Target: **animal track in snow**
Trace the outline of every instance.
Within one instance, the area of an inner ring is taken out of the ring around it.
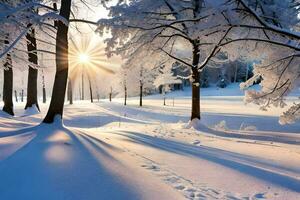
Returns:
[[[209,187],[205,184],[201,183],[196,183],[177,174],[165,166],[156,162],[153,160],[135,152],[128,149],[125,146],[124,148],[131,156],[136,158],[140,160],[141,164],[140,166],[145,169],[150,171],[158,177],[164,182],[169,185],[183,195],[186,199],[195,200],[210,200],[214,199],[227,200],[261,200],[268,199],[265,193],[258,193],[251,196],[242,196],[238,194],[233,194],[229,192],[223,191],[219,189],[214,189]]]
[[[143,156],[137,154],[135,155],[141,158],[143,163],[141,166],[142,167],[148,170],[149,170],[162,179],[164,182],[172,187],[182,194],[186,199],[197,200],[216,199],[239,200],[246,200],[251,198],[245,197],[240,197],[233,195],[233,194],[210,188],[203,184],[198,184],[181,176],[161,165]]]

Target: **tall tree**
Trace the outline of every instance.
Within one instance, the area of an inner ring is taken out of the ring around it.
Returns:
[[[156,70],[147,68],[140,65],[132,69],[134,70],[130,70],[131,73],[135,73],[136,74],[136,78],[139,83],[139,106],[142,107],[143,105],[143,98],[144,92],[149,93],[154,89],[153,84],[155,77],[157,74]],[[130,79],[131,81],[131,78]]]
[[[295,11],[299,10],[294,0],[287,0],[283,3],[279,0],[270,0],[271,7],[269,1],[259,0],[222,0],[218,1],[204,0],[158,0],[154,2],[150,0],[134,0],[129,3],[126,1],[111,8],[111,18],[103,20],[99,20],[99,25],[98,32],[103,35],[108,27],[113,36],[107,40],[109,56],[112,53],[118,53],[122,55],[126,58],[131,57],[138,53],[143,52],[145,56],[151,55],[152,59],[156,59],[163,60],[164,55],[189,67],[192,72],[192,107],[191,120],[198,118],[200,120],[200,107],[199,103],[200,97],[200,74],[216,55],[222,51],[227,51],[230,55],[230,59],[234,60],[239,54],[235,45],[243,46],[245,50],[245,54],[255,55],[261,59],[261,54],[257,56],[257,52],[264,52],[270,56],[271,51],[266,51],[266,46],[280,46],[289,48],[292,50],[300,51],[296,44],[299,39],[299,35],[292,33],[292,31],[287,29],[288,26],[274,27],[274,20],[265,20],[265,16],[270,19],[275,15],[269,15],[275,12],[278,17],[282,13],[286,16],[293,16],[293,19],[298,19]],[[287,17],[281,17],[280,21],[288,22]],[[284,12],[279,13],[278,11],[280,6],[284,8]],[[258,10],[253,9],[253,5],[258,5]]]
[[[13,106],[13,74],[12,63],[12,59],[10,54],[9,52],[6,56],[6,59],[4,65],[4,71],[3,90],[3,99],[4,105],[2,110],[7,113],[11,115],[14,115]],[[8,46],[9,42],[6,36],[6,39],[4,43]]]
[[[31,28],[30,32],[26,34],[27,44],[28,56],[28,60],[31,64],[28,69],[28,73],[27,90],[27,101],[25,107],[25,109],[30,108],[34,106],[36,106],[39,111],[40,111],[38,103],[37,90],[38,69],[36,68],[38,64],[37,50],[37,46],[35,34],[35,29]],[[29,24],[28,26],[30,27],[33,25]]]
[[[46,91],[45,82],[45,78],[43,70],[42,71],[42,91],[43,103],[46,103],[47,99],[46,98]]]
[[[172,71],[172,69],[164,66],[161,66],[160,70],[159,68],[159,74],[154,81],[154,83],[153,83],[156,88],[161,88],[161,90],[163,97],[163,104],[165,107],[166,103],[166,93],[170,91],[171,89],[171,87],[170,86],[174,84],[181,84],[182,82],[181,80],[177,78]]]
[[[68,95],[69,104],[71,104],[72,106],[73,102],[73,86],[72,82],[73,82],[71,78],[67,79],[69,80],[68,83],[68,91],[67,95]]]
[[[85,88],[84,81],[84,68],[82,67],[81,82],[81,93],[82,97],[81,95],[81,100],[84,100],[85,97],[84,92]]]
[[[110,103],[112,101],[112,97],[113,91],[112,86],[110,87],[109,98]]]
[[[68,69],[69,65],[68,60],[68,25],[62,21],[57,21],[56,49],[56,71],[54,83],[50,105],[46,116],[43,121],[45,123],[52,123],[57,115],[62,119],[64,105],[64,101],[66,89],[68,74]],[[61,0],[61,6],[59,15],[65,19],[68,23],[70,17],[71,9],[71,0]]]
[[[203,66],[199,66],[200,58],[200,47],[204,47],[204,43],[212,42],[206,39],[203,39],[203,43],[200,43],[200,35],[195,33],[201,28],[199,24],[200,20],[207,20],[211,16],[205,17],[206,12],[200,13],[203,6],[203,0],[184,1],[182,0],[176,1],[162,0],[154,2],[146,0],[144,1],[134,1],[130,6],[126,5],[118,5],[112,8],[111,11],[112,18],[108,20],[100,20],[99,32],[103,33],[104,28],[107,27],[111,29],[113,36],[111,39],[115,42],[120,39],[120,43],[123,47],[117,49],[120,54],[127,56],[132,56],[142,51],[149,52],[153,51],[155,55],[158,54],[157,59],[161,59],[161,53],[157,53],[159,51],[164,53],[167,57],[172,58],[170,62],[173,62],[170,65],[176,60],[190,67],[192,74],[192,108],[191,119],[200,118],[200,83],[199,83],[201,68]],[[186,43],[186,48],[190,50],[188,58],[191,61],[186,61],[178,56],[174,50],[174,46],[180,43]],[[209,57],[208,49],[205,49],[203,54]],[[216,26],[217,22],[212,22],[209,28]],[[138,12],[140,17],[134,17],[133,12]],[[119,38],[120,32],[123,32],[123,38]],[[115,50],[114,45],[107,48]],[[130,42],[126,42],[129,36],[130,38]],[[122,15],[122,17],[117,17],[118,15]],[[151,12],[147,11],[151,8]],[[224,22],[220,21],[221,25]],[[183,9],[187,7],[190,9]]]
[[[123,80],[122,83],[123,81],[124,93],[124,104],[126,107],[127,103],[127,71],[125,71],[125,73],[123,75]]]
[[[139,88],[140,88],[139,95],[139,106],[142,107],[143,103],[142,104],[143,96],[143,84],[144,86],[143,82],[142,77],[143,79],[143,72],[144,74],[143,69],[141,66],[140,73]]]
[[[91,78],[88,74],[89,87],[90,95],[90,100],[92,104],[93,102],[93,94],[92,85]]]

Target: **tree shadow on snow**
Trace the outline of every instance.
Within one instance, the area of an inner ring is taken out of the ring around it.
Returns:
[[[116,122],[139,123],[144,124],[144,122],[127,117],[129,116],[125,116],[119,115],[121,116],[116,116],[100,112],[96,113],[94,113],[87,116],[83,116],[79,115],[75,116],[71,116],[71,117],[66,114],[64,117],[64,124],[69,127],[80,128],[94,128],[104,126],[110,123],[115,122]]]
[[[186,156],[192,156],[198,158],[207,160],[224,166],[240,172],[268,182],[282,187],[287,188],[296,192],[300,192],[300,180],[295,178],[272,171],[272,169],[276,168],[277,166],[267,163],[260,161],[252,157],[213,148],[208,147],[204,147],[194,146],[179,142],[164,139],[150,136],[139,133],[133,132],[125,132],[114,133],[116,134],[124,136],[130,139],[129,141],[132,142],[137,143],[169,152]],[[276,169],[285,170],[290,170],[283,167],[279,167]],[[299,169],[298,171],[293,171],[299,173]]]
[[[0,162],[0,199],[40,199],[73,200],[90,199],[88,200],[109,199],[140,199],[140,195],[129,183],[123,182],[113,169],[117,167],[123,168],[122,164],[117,161],[111,153],[115,151],[121,150],[97,138],[75,130],[68,129],[62,126],[42,124],[41,125],[27,129],[36,133],[36,137],[8,158]]]
[[[237,132],[238,131],[227,130],[221,131],[210,128],[203,125],[201,120],[201,125],[198,127],[193,127],[197,130],[201,132],[206,133],[217,136],[229,138],[244,139],[259,141],[266,142],[274,142],[290,144],[299,145],[300,143],[300,138],[296,133],[295,135],[291,134],[286,134],[275,132],[262,132],[258,131],[256,134],[255,131],[251,131],[245,132],[247,131],[241,131],[241,133]]]
[[[216,113],[206,112],[202,112],[202,116],[201,121],[202,123],[207,125],[208,126],[212,126],[224,120],[229,129],[235,130],[239,130],[242,124],[249,126],[254,126],[260,131],[273,131],[285,133],[300,133],[300,125],[299,121],[293,124],[281,125],[278,123],[279,118],[275,116],[263,116],[259,115],[241,114]]]

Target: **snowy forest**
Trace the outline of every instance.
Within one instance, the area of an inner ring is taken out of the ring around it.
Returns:
[[[300,200],[300,0],[0,0],[0,63],[2,67],[0,75],[0,187],[0,200],[99,200],[152,200],[199,199],[258,200],[266,199],[285,200]]]

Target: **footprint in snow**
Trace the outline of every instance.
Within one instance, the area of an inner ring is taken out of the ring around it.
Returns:
[[[194,189],[189,188],[189,189],[184,190],[185,196],[192,198],[196,197],[195,196],[195,194],[196,190]]]
[[[159,167],[154,165],[142,165],[140,166],[149,170],[156,171],[160,171]]]
[[[258,200],[266,199],[266,193],[257,193],[259,194],[255,194],[253,197],[253,199]]]
[[[167,169],[157,163],[148,160],[144,157],[138,154],[135,155],[139,157],[145,162],[140,166],[142,167],[153,172],[154,173],[164,181],[164,182],[172,187],[178,191],[184,196],[188,199],[195,200],[217,199],[232,200],[250,199],[250,198],[239,198],[229,193],[213,189],[199,183],[195,183],[190,180],[184,178],[173,172],[169,169]],[[260,198],[256,198],[260,196],[259,195],[255,198],[251,198],[251,199],[255,200],[263,200]],[[196,142],[199,144],[200,142],[201,141]]]
[[[201,142],[198,140],[196,140],[191,144],[195,145],[199,145]]]
[[[185,186],[181,185],[176,185],[178,186],[173,187],[178,190],[182,190],[185,189]]]
[[[177,183],[179,179],[180,178],[174,177],[168,177],[164,179],[166,182],[173,183]]]

